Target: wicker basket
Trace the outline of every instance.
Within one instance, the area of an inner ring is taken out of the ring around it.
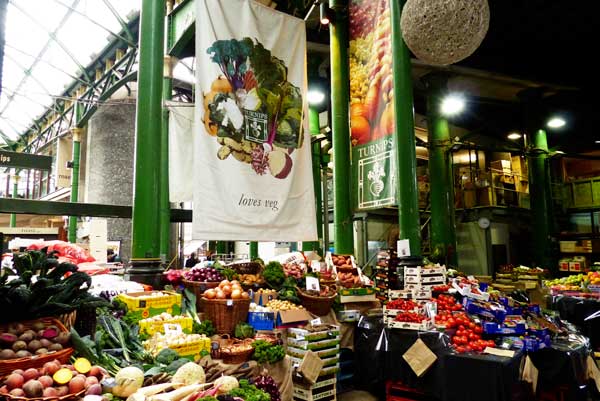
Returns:
[[[240,364],[249,360],[253,353],[254,349],[250,344],[252,342],[236,340],[230,345],[222,347],[221,346],[220,355],[224,363],[229,364]],[[248,346],[242,350],[236,349],[233,347],[244,345]]]
[[[201,298],[202,306],[205,318],[211,321],[215,327],[218,334],[232,334],[236,325],[241,322],[245,322],[249,311],[250,299],[244,299],[234,300],[228,299],[222,300]]]
[[[257,262],[243,262],[241,263],[233,263],[226,266],[234,270],[239,274],[255,274],[259,273],[262,269],[262,265]]]
[[[60,351],[52,352],[47,354],[9,360],[0,360],[0,377],[10,374],[13,370],[20,369],[25,370],[29,368],[41,368],[47,362],[57,359],[63,364],[68,362],[74,349],[71,346]],[[34,320],[21,322],[25,327],[26,330],[32,329],[34,322],[40,321],[47,325],[54,325],[58,328],[60,332],[68,332],[65,326],[57,318],[41,318]],[[5,332],[9,324],[0,325],[0,331]]]
[[[203,311],[203,307],[201,299],[205,290],[218,287],[219,282],[199,282],[186,280],[184,279],[183,281],[185,288],[189,289],[195,294],[196,298],[196,307],[198,311]]]
[[[327,315],[330,311],[336,297],[337,297],[337,293],[335,291],[332,295],[325,297],[312,296],[304,292],[302,289],[298,288],[298,294],[302,305],[310,312],[318,316],[323,316]]]
[[[9,394],[5,394],[6,400],[17,401],[58,401],[81,400],[84,395],[87,389],[83,389],[77,393],[70,394],[60,397],[36,397],[32,398],[22,397],[13,396]]]

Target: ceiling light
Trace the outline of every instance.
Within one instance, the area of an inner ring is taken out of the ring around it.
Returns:
[[[458,114],[464,110],[465,102],[464,98],[460,96],[456,95],[449,95],[444,98],[441,104],[441,113],[446,116],[452,116]]]
[[[547,122],[547,126],[550,128],[560,128],[564,126],[565,126],[566,122],[563,118],[559,117],[553,117]]]
[[[564,154],[564,151],[556,150],[558,151],[555,151],[556,154]]]
[[[311,105],[317,105],[321,104],[324,100],[325,99],[325,95],[322,91],[313,89],[308,91],[307,96],[308,103]]]
[[[331,20],[330,16],[332,15],[328,6],[324,1],[320,5],[320,23],[323,25],[327,25],[329,24]]]
[[[600,140],[596,140],[595,142],[596,144],[600,144]]]
[[[519,133],[517,132],[513,132],[509,134],[508,134],[507,138],[510,140],[516,140],[521,138],[523,136]]]

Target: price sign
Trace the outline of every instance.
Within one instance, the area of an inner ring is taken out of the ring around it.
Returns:
[[[166,323],[165,322],[164,327],[165,334],[180,334],[182,333],[182,329],[180,324]]]
[[[320,285],[319,280],[317,277],[313,277],[307,276],[306,279],[306,289],[309,290],[320,291]]]
[[[320,318],[317,318],[312,320],[311,319],[310,324],[314,326],[319,325],[323,324],[322,323]]]

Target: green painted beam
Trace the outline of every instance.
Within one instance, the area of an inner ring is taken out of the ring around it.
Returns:
[[[253,241],[249,243],[249,257],[251,260],[259,257],[259,253],[258,248],[259,250],[258,242]]]
[[[163,106],[162,113],[162,122],[160,142],[160,213],[160,255],[162,260],[167,260],[169,256],[171,227],[170,218],[169,185],[169,109]],[[171,100],[171,96],[173,87],[171,69],[171,58],[167,56],[164,59],[164,69],[166,74],[163,78],[162,96],[164,101]]]
[[[79,198],[79,188],[80,156],[81,132],[82,128],[77,126],[82,116],[83,110],[80,102],[76,102],[74,106],[74,118],[75,128],[72,129],[72,156],[71,185],[70,202],[78,202]],[[77,216],[69,216],[68,227],[68,241],[72,243],[77,243]]]
[[[429,75],[422,79],[427,87],[427,112],[428,124],[429,166],[431,214],[431,247],[433,255],[443,259],[448,265],[457,266],[456,242],[456,232],[452,169],[452,155],[449,151],[451,144],[449,122],[440,114],[440,106],[443,94],[447,91],[447,76]]]
[[[160,252],[160,217],[161,142],[162,120],[162,99],[165,11],[164,0],[142,0],[140,23],[138,89],[136,113],[135,158],[132,228],[132,262],[140,261],[145,264],[159,260]],[[143,274],[149,273],[157,266],[149,266]]]
[[[315,200],[316,222],[317,227],[318,241],[308,241],[302,242],[302,251],[313,251],[322,254],[323,232],[323,216],[322,205],[321,186],[322,188],[321,177],[320,159],[321,153],[321,141],[316,141],[312,143],[312,170]],[[308,114],[309,120],[309,129],[311,136],[320,134],[319,111],[314,107],[309,106]]]
[[[553,229],[552,202],[550,184],[550,175],[548,165],[548,148],[546,131],[539,129],[533,133],[532,143],[533,147],[529,154],[529,178],[530,188],[531,210],[533,221],[533,243],[532,250],[534,261],[538,266],[552,270],[556,270],[551,244],[551,237],[553,233]]]
[[[18,176],[15,171],[15,175],[13,178],[12,198],[17,200],[18,192],[18,182],[19,176]],[[16,227],[16,215],[17,214],[13,213],[10,216],[10,227]]]
[[[418,202],[418,191],[416,173],[416,149],[415,144],[412,83],[410,55],[407,47],[403,40],[400,26],[401,12],[405,0],[390,1],[392,33],[392,50],[394,97],[396,151],[397,187],[397,197],[399,221],[399,239],[409,239],[411,256],[421,256],[421,232]]]
[[[333,154],[334,216],[334,248],[336,253],[343,254],[354,254],[352,213],[351,204],[351,184],[348,178],[350,173],[349,94],[348,21],[348,0],[329,0],[330,7],[334,10],[334,16],[329,26],[330,34],[331,88],[331,103],[332,125]]]
[[[186,0],[176,6],[172,13],[168,16],[169,24],[169,33],[170,39],[167,45],[168,54],[182,59],[185,56],[184,51],[189,48],[195,39],[196,5],[195,1]]]

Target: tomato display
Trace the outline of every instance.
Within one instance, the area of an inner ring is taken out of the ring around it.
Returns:
[[[438,298],[432,301],[437,303],[437,308],[438,312],[443,311],[459,311],[463,310],[463,306],[457,302],[455,298],[450,295],[440,294]]]
[[[400,312],[395,318],[395,320],[399,322],[420,323],[427,320],[427,316],[418,313],[410,312]]]
[[[419,307],[419,305],[413,301],[411,300],[400,299],[396,299],[391,301],[386,304],[386,308],[389,309],[412,310]]]

